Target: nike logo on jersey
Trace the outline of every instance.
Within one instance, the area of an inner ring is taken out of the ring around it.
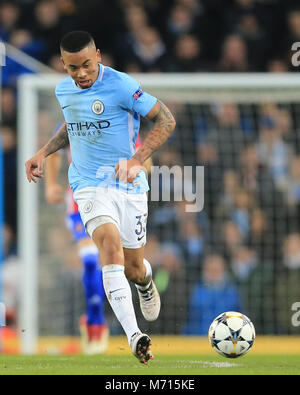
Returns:
[[[66,105],[68,106],[63,106],[62,109],[63,110],[66,108],[70,107],[72,105]]]
[[[139,236],[137,240],[140,241],[144,238],[145,235],[144,235],[140,237]]]

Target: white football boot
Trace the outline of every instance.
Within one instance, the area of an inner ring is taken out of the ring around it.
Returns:
[[[155,358],[154,357],[151,350],[150,349],[151,343],[152,345],[151,340],[149,336],[148,335],[137,332],[131,337],[130,344],[131,349],[134,356],[142,363],[146,365],[147,365],[149,360],[153,360]]]
[[[160,297],[160,296],[153,280],[152,279],[150,285],[147,290],[143,291],[138,288],[137,287],[139,297],[140,305],[141,310],[144,317],[147,321],[154,321],[158,318],[160,311],[161,304]]]

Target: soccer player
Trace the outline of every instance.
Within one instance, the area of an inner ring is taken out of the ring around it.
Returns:
[[[97,247],[89,237],[86,232],[80,216],[76,202],[74,202],[71,189],[68,189],[65,194],[65,198],[67,206],[67,222],[77,246],[78,252],[83,265],[83,274],[82,279],[86,303],[86,315],[80,319],[80,329],[83,351],[86,355],[92,355],[101,354],[106,351],[108,344],[109,330],[105,319],[104,310],[106,298],[105,292],[103,287],[102,272],[99,260],[99,255]],[[57,152],[47,158],[46,165],[45,191],[46,199],[49,204],[56,204],[61,203],[64,199],[64,195],[62,186],[58,184],[58,177],[61,165],[61,155]],[[68,151],[69,160],[72,161]]]
[[[109,302],[126,335],[133,354],[143,363],[147,364],[153,357],[150,347],[152,342],[148,335],[140,332],[133,307],[131,290],[128,280],[135,283],[138,291],[141,310],[146,320],[152,321],[157,319],[160,311],[160,298],[152,278],[151,264],[144,257],[144,247],[146,242],[147,200],[148,185],[145,174],[142,170],[143,163],[164,144],[175,129],[175,120],[168,108],[158,99],[143,91],[137,82],[129,76],[101,64],[101,54],[90,34],[86,32],[74,31],[64,36],[60,44],[62,61],[69,76],[56,86],[56,96],[64,114],[65,121],[55,136],[30,159],[25,163],[28,182],[37,182],[37,178],[44,177],[43,170],[46,157],[70,144],[72,160],[69,170],[69,182],[87,232],[98,248],[102,267],[104,288]],[[140,116],[153,120],[153,127],[148,133],[139,149],[135,153],[134,144],[140,128]]]

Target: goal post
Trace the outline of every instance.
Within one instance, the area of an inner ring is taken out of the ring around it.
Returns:
[[[56,293],[56,285],[61,279],[60,273],[65,274],[65,269],[60,267],[61,253],[51,258],[51,251],[46,251],[48,243],[55,242],[55,230],[49,229],[49,219],[54,222],[51,226],[55,229],[54,208],[49,209],[43,199],[43,180],[36,185],[27,181],[24,164],[50,136],[50,129],[61,117],[60,109],[55,101],[54,91],[56,86],[65,76],[61,75],[39,74],[35,75],[23,75],[18,82],[18,198],[18,251],[22,269],[22,284],[19,313],[19,326],[22,339],[22,352],[28,354],[37,353],[37,342],[41,333],[47,335],[47,326],[51,335],[65,333],[64,323],[54,326],[53,320],[63,320],[62,302],[70,300],[64,293],[62,285]],[[206,107],[215,107],[223,103],[233,103],[239,106],[249,106],[247,110],[251,121],[257,123],[258,112],[256,108],[266,103],[273,103],[277,105],[285,105],[294,118],[294,131],[300,126],[300,113],[295,112],[300,104],[300,78],[296,73],[278,74],[252,73],[222,74],[205,73],[201,74],[137,74],[132,76],[141,83],[144,90],[158,97],[163,101],[178,104],[177,110],[180,126],[176,133],[183,134],[185,121],[188,129],[195,127],[195,118],[203,113],[205,119]],[[270,302],[272,309],[265,322],[258,324],[263,332],[270,333],[275,326],[274,333],[280,332],[282,327],[278,322],[276,306]],[[168,318],[176,320],[176,306],[170,306],[161,319],[162,324],[156,328],[157,333],[163,333],[162,328]],[[180,259],[185,272],[185,281],[188,289],[191,281],[189,274],[189,262],[185,262],[180,253],[177,258]],[[184,320],[188,321],[188,313],[190,306],[188,300],[183,308]],[[187,141],[184,147],[180,147],[188,156],[191,142]],[[59,217],[57,227],[63,222],[64,212],[60,207]],[[201,272],[203,262],[199,257],[199,265],[192,268]],[[44,286],[47,288],[46,294],[40,298],[40,293]],[[264,293],[262,281],[258,287],[258,292]],[[164,269],[171,282],[173,274]],[[209,120],[214,114],[214,110],[209,109]],[[205,131],[206,137],[210,132],[209,124]],[[158,228],[166,232],[163,222]],[[168,237],[164,234],[161,239],[168,241]],[[261,295],[269,299],[273,294]],[[183,334],[185,324],[181,322]],[[278,269],[274,267],[274,273],[278,273]],[[190,129],[188,135],[194,134]],[[189,119],[191,113],[194,120]],[[68,275],[66,281],[71,281]]]
[[[25,162],[37,152],[38,130],[38,108],[37,101],[38,99],[36,90],[26,78],[19,79],[18,106],[18,150],[18,233],[17,237],[18,243],[18,251],[21,267],[21,292],[19,314],[19,331],[21,335],[22,351],[25,354],[32,354],[37,352],[38,324],[38,259],[39,250],[38,243],[38,186],[28,183],[25,171]]]

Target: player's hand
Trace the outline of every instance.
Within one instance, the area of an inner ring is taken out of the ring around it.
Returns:
[[[57,184],[51,184],[46,186],[45,195],[46,199],[48,203],[53,205],[56,204],[63,202],[64,198],[64,193],[63,188],[61,185]]]
[[[143,169],[143,165],[137,160],[135,158],[131,158],[130,160],[119,161],[116,167],[115,168],[116,174],[116,178],[126,183],[132,183],[142,169]]]
[[[37,178],[43,178],[44,176],[44,171],[45,157],[42,153],[38,153],[30,159],[25,163],[26,173],[27,178],[29,182],[34,181],[32,182],[37,183]]]

